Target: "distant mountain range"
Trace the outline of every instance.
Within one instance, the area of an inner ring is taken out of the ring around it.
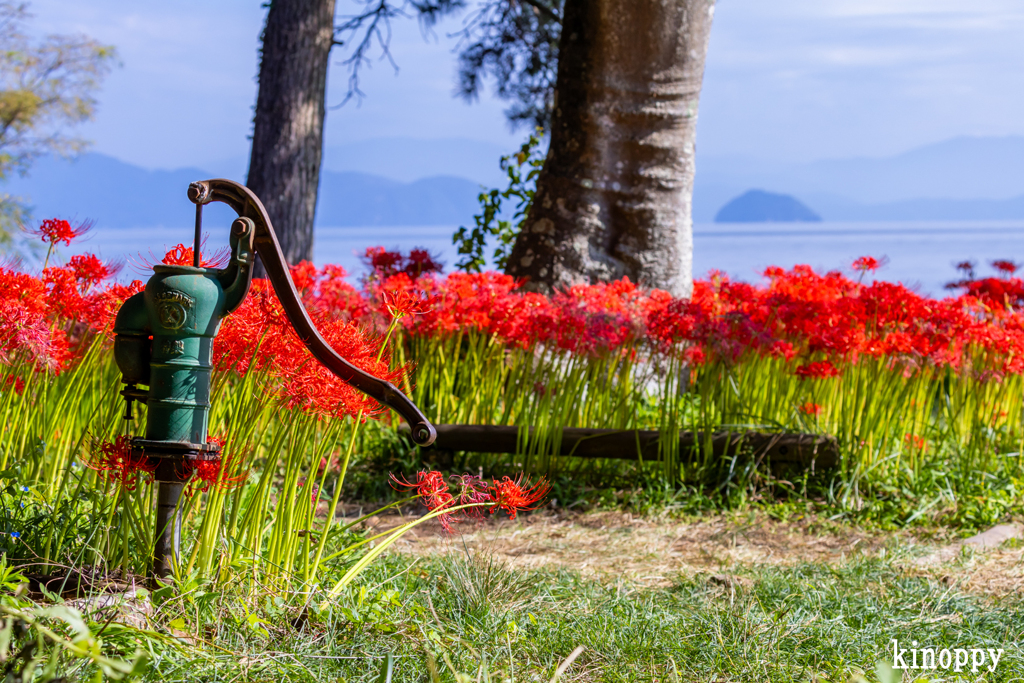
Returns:
[[[1001,220],[1024,220],[1024,137],[982,138],[962,137],[913,150],[893,157],[827,160],[804,164],[777,164],[753,159],[698,157],[694,199],[694,220],[699,223],[710,223],[725,204],[755,187],[768,193],[791,195],[826,221]],[[469,225],[476,210],[480,185],[504,187],[497,159],[506,151],[491,143],[461,139],[423,140],[387,137],[326,149],[316,225],[325,227],[370,226]],[[99,153],[87,153],[72,161],[48,158],[38,160],[27,177],[10,179],[0,191],[27,198],[36,218],[56,216],[91,220],[110,228],[190,225],[195,211],[184,195],[189,181],[222,176],[244,180],[245,158],[209,164],[210,169],[147,170]],[[228,209],[213,207],[206,213],[211,219],[232,217]]]
[[[409,183],[424,178],[438,176],[450,176],[468,179],[476,183],[495,186],[507,178],[499,166],[500,157],[518,150],[512,147],[507,148],[488,142],[462,138],[419,139],[406,137],[391,137],[364,140],[325,147],[323,157],[323,170],[338,172],[357,172]],[[204,165],[208,170],[223,177],[242,178],[246,175],[249,159],[247,155],[222,160]]]
[[[219,176],[207,171],[191,168],[168,171],[150,171],[98,153],[86,153],[72,161],[44,158],[34,165],[30,176],[10,180],[0,190],[27,199],[37,219],[53,216],[93,220],[99,225],[115,228],[170,226],[188,226],[194,219],[194,206],[187,200],[186,191],[190,182]],[[479,185],[462,177],[434,176],[406,183],[365,173],[323,171],[321,178],[316,224],[323,226],[400,226],[469,224],[478,208]],[[222,214],[224,220],[230,220],[233,214],[225,207],[212,205],[206,210],[211,218]]]

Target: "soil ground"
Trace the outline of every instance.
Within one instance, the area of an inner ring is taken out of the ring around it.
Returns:
[[[841,564],[856,559],[894,553],[908,574],[926,574],[967,591],[999,597],[1024,590],[1024,544],[1012,541],[990,550],[958,549],[953,535],[868,531],[811,516],[789,521],[774,520],[764,513],[720,514],[682,520],[665,517],[642,517],[623,512],[597,512],[579,513],[546,511],[520,516],[515,520],[493,518],[481,523],[464,522],[449,536],[435,522],[416,527],[394,545],[396,551],[417,556],[451,552],[492,553],[521,568],[566,568],[601,581],[625,581],[651,588],[671,585],[678,577],[704,573],[722,581],[742,580],[742,569],[759,565],[791,565],[805,563]],[[398,514],[371,518],[367,524],[379,532],[411,519]]]

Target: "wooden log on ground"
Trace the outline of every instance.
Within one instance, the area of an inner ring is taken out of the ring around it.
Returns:
[[[838,443],[833,436],[804,433],[771,433],[751,431],[719,431],[711,434],[712,454],[720,457],[742,451],[764,459],[773,465],[794,465],[814,469],[826,469],[836,467],[839,461]],[[652,430],[622,430],[579,428],[563,428],[558,455],[587,458],[596,458],[657,460],[660,434]],[[492,453],[518,453],[518,426],[436,424],[437,438],[432,447],[444,450]],[[680,432],[679,455],[684,460],[699,452],[706,442],[704,432]],[[403,423],[399,429],[408,433],[408,426]]]

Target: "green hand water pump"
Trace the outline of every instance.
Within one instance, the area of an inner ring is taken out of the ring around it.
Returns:
[[[191,183],[187,197],[197,206],[193,265],[157,265],[144,290],[126,300],[115,318],[114,354],[125,386],[121,393],[126,402],[125,418],[131,419],[133,401],[147,405],[145,436],[131,439],[132,454],[147,459],[158,485],[153,570],[157,576],[170,576],[178,557],[181,524],[180,501],[183,487],[197,461],[220,459],[219,445],[208,441],[212,349],[222,319],[241,306],[250,288],[256,254],[259,258],[295,332],[315,358],[339,378],[396,411],[409,425],[415,443],[429,446],[437,436],[434,427],[413,402],[392,384],[367,374],[340,357],[320,335],[306,311],[291,278],[288,266],[263,204],[249,189],[233,181],[218,179]],[[225,269],[201,268],[199,256],[203,206],[213,201],[225,203],[238,214],[230,229],[230,261]]]

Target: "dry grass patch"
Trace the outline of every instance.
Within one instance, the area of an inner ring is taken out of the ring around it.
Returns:
[[[805,563],[840,564],[885,552],[905,553],[908,559],[897,563],[909,574],[936,578],[967,592],[997,597],[1024,592],[1024,544],[1015,540],[987,550],[961,549],[951,533],[878,532],[839,524],[810,515],[794,521],[779,521],[762,512],[729,513],[686,519],[638,516],[625,512],[586,512],[543,511],[512,520],[491,518],[481,523],[461,523],[455,536],[446,536],[437,524],[427,523],[415,528],[394,546],[399,553],[417,556],[439,555],[464,545],[472,553],[486,552],[506,559],[523,569],[565,568],[602,581],[624,580],[647,587],[670,586],[676,577],[698,573],[729,574],[738,567],[787,566]],[[411,518],[395,513],[369,519],[369,526],[377,532],[392,528]]]
[[[445,552],[452,544],[504,556],[524,568],[564,567],[580,572],[583,576],[605,580],[624,579],[650,587],[670,585],[679,573],[718,572],[742,565],[787,565],[803,563],[842,563],[850,555],[877,554],[891,539],[890,535],[876,534],[811,518],[783,523],[760,513],[738,515],[721,514],[686,520],[663,517],[643,517],[624,512],[593,512],[583,513],[541,512],[511,520],[495,518],[479,524],[463,523],[454,537],[445,538],[438,525],[421,525],[394,546],[400,552],[415,555],[428,555]],[[404,518],[396,515],[370,519],[375,532],[399,525]]]

